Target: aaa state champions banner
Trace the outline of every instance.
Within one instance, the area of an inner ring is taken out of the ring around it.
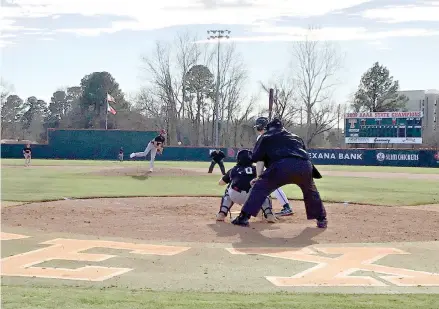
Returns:
[[[380,112],[358,113],[347,113],[345,116],[345,142],[348,144],[356,143],[354,144],[422,144],[422,121],[423,113],[420,111],[413,111],[411,112]]]

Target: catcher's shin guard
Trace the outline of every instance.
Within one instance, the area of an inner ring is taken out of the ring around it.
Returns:
[[[219,210],[218,214],[222,214],[225,216],[219,216],[224,218],[228,215],[226,214],[230,214],[230,219],[231,217],[231,215],[230,210],[234,203],[233,203],[228,194],[228,188],[227,188],[224,195],[221,200],[220,210]],[[217,217],[218,219],[218,216]]]
[[[271,197],[267,197],[263,204],[262,204],[261,208],[263,213],[262,213],[265,218],[270,214],[273,214],[272,209],[272,204]]]
[[[272,205],[271,198],[269,197],[267,197],[263,204],[261,208],[263,212],[263,216],[268,222],[273,223],[277,221],[277,219],[275,215],[273,214],[272,209]]]

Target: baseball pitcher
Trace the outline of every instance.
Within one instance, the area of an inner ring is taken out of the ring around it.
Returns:
[[[152,141],[150,141],[144,151],[142,152],[131,153],[130,156],[131,159],[137,157],[146,157],[150,151],[151,154],[150,165],[150,172],[153,172],[155,158],[157,153],[162,154],[164,146],[166,133],[166,130],[162,129],[161,131],[160,129],[159,135],[155,137]]]
[[[224,185],[228,184],[228,186],[223,197],[222,197],[220,209],[217,215],[217,221],[224,221],[233,204],[244,205],[249,195],[251,187],[250,183],[252,179],[254,179],[256,175],[256,169],[252,162],[252,152],[248,150],[240,150],[237,154],[237,164],[224,175],[219,181],[219,185]],[[272,205],[269,195],[264,201],[261,208],[264,214],[265,219],[270,223],[275,223],[277,220],[272,211]]]
[[[293,210],[292,209],[289,204],[287,196],[285,194],[281,188],[278,188],[273,192],[277,200],[281,202],[282,204],[282,209],[281,211],[276,213],[276,215],[281,216],[289,216],[294,214]],[[259,135],[258,134],[257,141],[258,141],[261,136],[266,132],[266,127],[268,123],[268,118],[264,117],[258,117],[260,118],[256,119],[254,128],[256,129]]]

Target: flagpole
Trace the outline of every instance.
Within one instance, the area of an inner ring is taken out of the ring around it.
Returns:
[[[106,99],[106,105],[105,116],[106,114],[105,121],[105,130],[107,130],[108,122],[108,103],[109,105],[108,100],[108,92],[105,99]]]

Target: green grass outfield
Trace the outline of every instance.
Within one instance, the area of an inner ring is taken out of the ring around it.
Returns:
[[[148,178],[136,178],[129,176],[102,176],[89,174],[90,172],[104,166],[125,167],[134,166],[148,167],[147,162],[79,161],[55,160],[35,160],[31,163],[35,166],[66,166],[62,169],[44,168],[31,169],[12,167],[7,165],[22,166],[22,160],[2,160],[2,179],[1,197],[2,201],[26,202],[55,200],[69,198],[102,197],[161,196],[219,196],[224,192],[224,188],[217,185],[219,175],[204,175],[199,177],[189,176],[174,177],[170,176],[155,176]],[[437,190],[437,180],[419,179],[414,180],[400,179],[378,179],[359,177],[346,177],[324,176],[325,178],[315,181],[325,202],[344,202],[380,205],[412,205],[435,204],[439,203],[439,190]],[[324,166],[319,166],[323,170],[335,170],[342,167],[350,171],[386,171],[419,173],[439,173],[439,169],[375,167]],[[208,163],[204,162],[159,162],[156,167],[164,166],[173,167],[203,167],[207,169]],[[301,193],[297,186],[289,185],[282,187],[290,199],[302,199]]]
[[[35,287],[31,288],[12,286],[3,286],[2,291],[2,308],[9,309],[29,309],[33,308],[56,309],[64,308],[75,309],[150,309],[164,308],[169,309],[193,309],[197,308],[206,309],[291,309],[308,309],[327,308],[350,309],[409,309],[413,308],[436,309],[439,299],[439,295],[423,294],[386,295],[300,294],[289,294],[285,293],[267,294],[206,293],[190,292],[183,293],[140,291],[125,289],[113,289],[95,290],[67,287],[57,288],[53,287],[39,288]]]
[[[317,167],[324,171],[340,171],[363,172],[374,172],[397,173],[428,174],[439,174],[439,168],[402,167],[378,166],[357,166],[335,165],[321,165]],[[110,166],[113,164],[121,164],[117,161],[85,160],[52,160],[32,159],[32,165],[37,166]],[[188,167],[205,168],[207,169],[210,162],[190,161],[156,161],[156,166],[179,167]],[[21,166],[25,162],[21,159],[2,159],[0,164],[5,165]],[[141,164],[142,161],[124,161],[123,164],[127,166],[135,166]],[[227,168],[231,168],[235,164],[228,162],[224,164]],[[144,161],[146,167],[149,161]]]

